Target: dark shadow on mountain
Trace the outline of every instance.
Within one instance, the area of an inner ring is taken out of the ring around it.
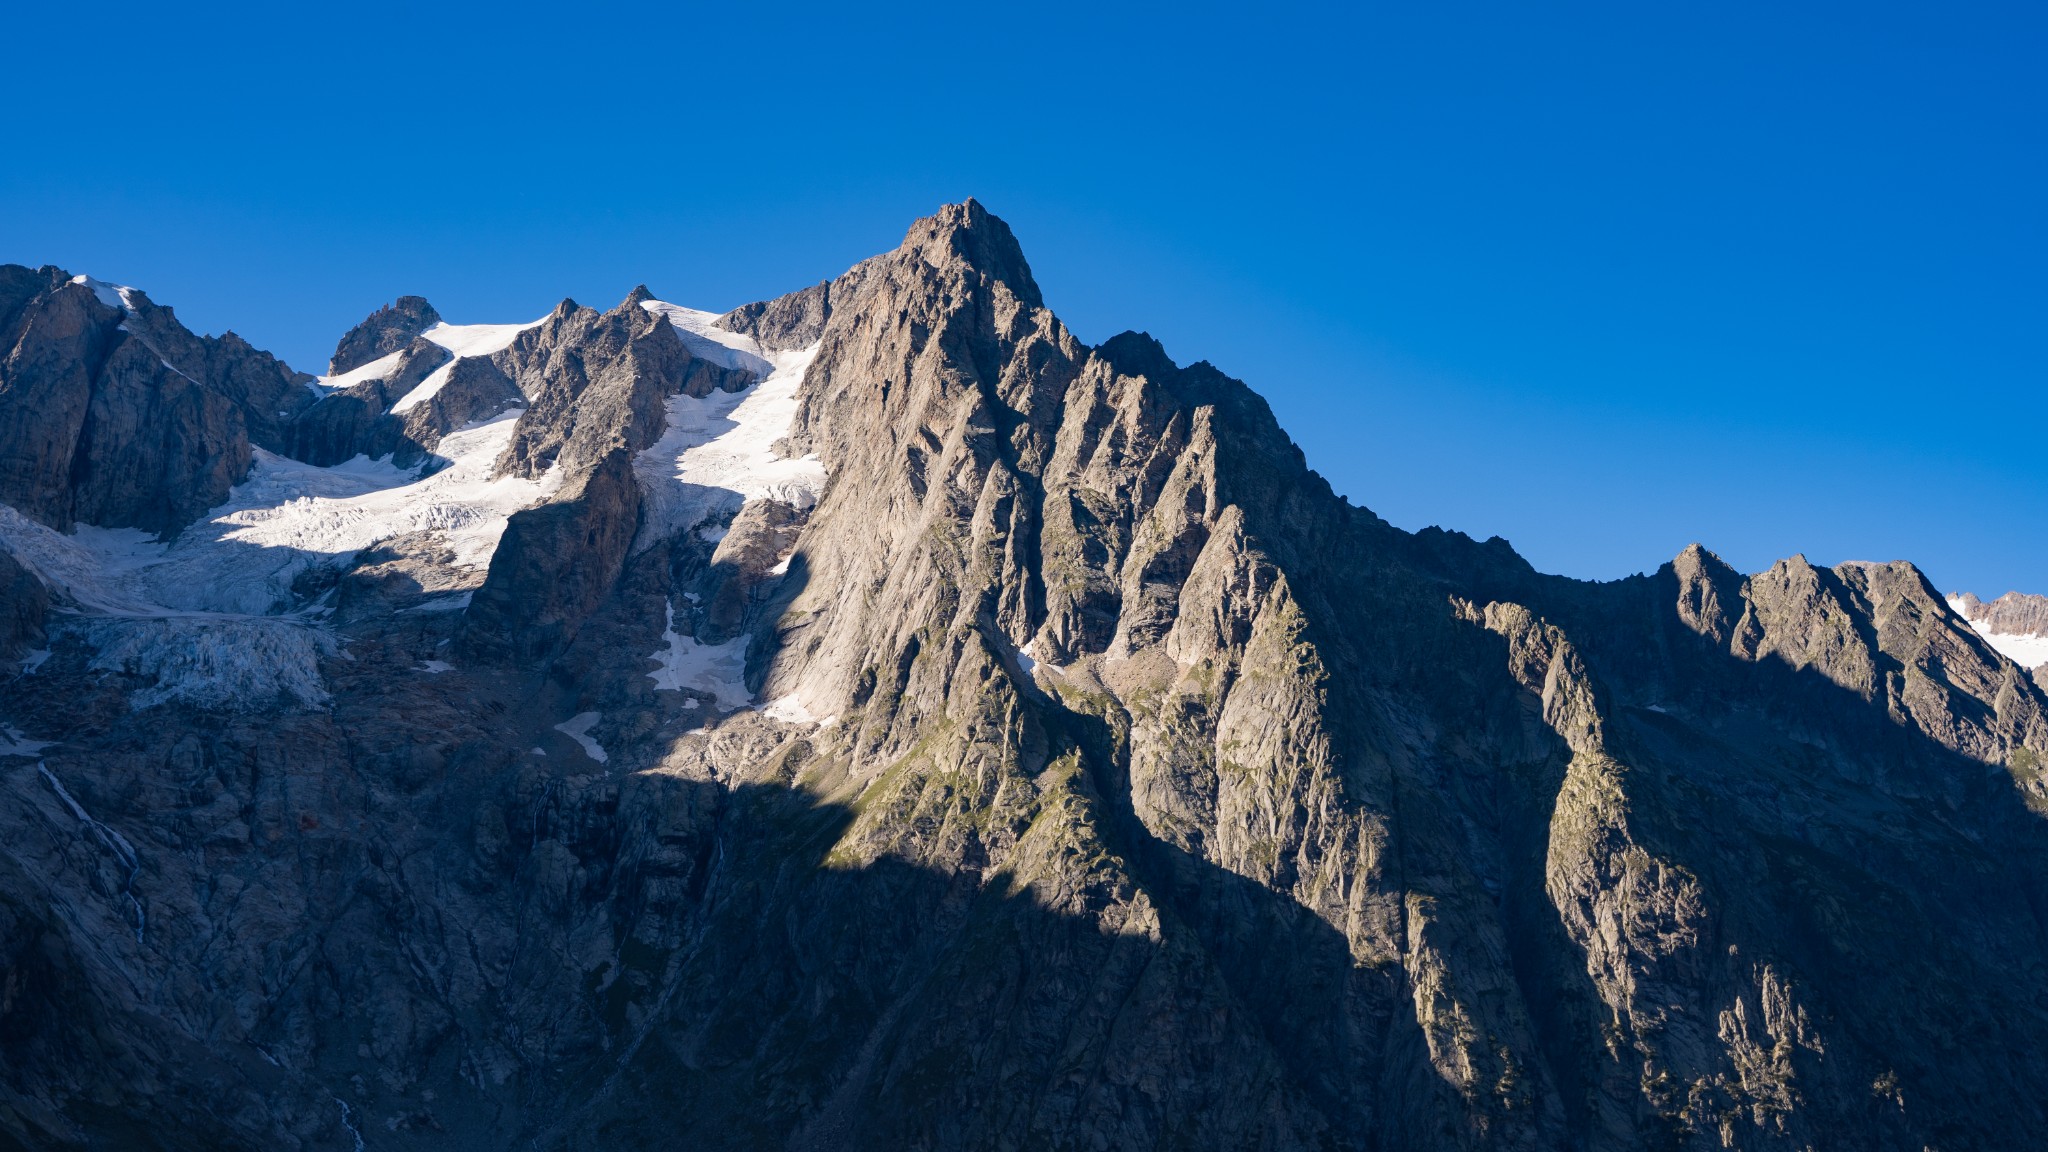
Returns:
[[[1426,533],[1417,541],[1441,563],[1446,592],[1522,603],[1571,637],[1605,696],[1607,749],[1629,769],[1630,830],[1645,850],[1683,866],[1701,881],[1710,911],[1696,983],[1702,987],[1752,985],[1764,966],[1789,985],[1827,1046],[1825,1054],[1794,1049],[1795,1083],[1826,1122],[1887,1148],[1991,1148],[2008,1132],[2048,1126],[2048,1111],[2031,1087],[2048,1072],[2048,892],[2048,824],[2028,806],[2008,769],[1959,754],[1887,713],[1881,677],[1902,668],[1880,653],[1876,701],[1842,687],[1814,667],[1740,657],[1679,621],[1679,584],[1668,566],[1657,574],[1599,585],[1536,574],[1509,553]],[[1577,1129],[1601,1076],[1586,1066],[1606,1012],[1581,972],[1561,972],[1557,914],[1516,913],[1516,961]],[[1541,824],[1523,827],[1523,858],[1542,850]],[[1856,637],[1876,653],[1877,638],[1859,615]],[[1530,799],[1561,780],[1560,763]],[[1907,1099],[1910,1128],[1888,1093]],[[1693,1005],[1704,1017],[1728,1004]]]
[[[564,1095],[583,1106],[540,1134],[539,1145],[874,1148],[1032,1146],[1094,1132],[1117,1147],[1370,1147],[1335,1114],[1287,1086],[1289,1061],[1273,1047],[1286,1022],[1235,995],[1240,985],[1200,940],[1198,929],[1166,915],[1158,933],[1121,932],[1046,908],[1037,893],[885,857],[857,868],[829,855],[855,813],[773,784],[732,790],[649,776],[625,786],[666,792],[661,808],[695,815],[617,859],[604,898],[615,911],[618,969],[595,971],[589,1006],[623,1064],[590,1055],[597,1074]],[[1290,935],[1327,962],[1335,933]],[[1269,924],[1289,919],[1270,908],[1246,910]]]

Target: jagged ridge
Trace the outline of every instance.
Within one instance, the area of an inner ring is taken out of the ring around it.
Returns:
[[[27,1142],[116,1138],[145,1114],[168,1146],[335,1144],[348,1105],[392,1145],[613,1145],[1626,1148],[2019,1146],[2038,1125],[2048,973],[2038,961],[2044,696],[1906,565],[1781,565],[1747,578],[1695,547],[1653,575],[1599,586],[1536,574],[1502,542],[1400,532],[1334,496],[1244,385],[1133,333],[1087,348],[1046,311],[1010,229],[971,200],[914,225],[902,246],[825,285],[725,316],[766,350],[815,347],[782,452],[815,455],[829,478],[815,504],[760,495],[636,545],[648,498],[634,464],[666,431],[666,401],[695,387],[637,298],[604,315],[567,304],[509,349],[526,408],[499,464],[509,475],[566,474],[546,504],[514,514],[466,611],[367,612],[341,629],[350,655],[322,660],[331,707],[235,720],[170,706],[136,714],[75,639],[0,697],[0,714],[47,716],[45,764],[80,810],[143,848],[125,865],[23,757],[0,761],[20,796],[0,870],[10,973],[36,996],[8,1031],[3,1123]],[[671,685],[647,668],[662,647],[739,661],[765,712]],[[185,992],[153,993],[140,971],[179,972]]]

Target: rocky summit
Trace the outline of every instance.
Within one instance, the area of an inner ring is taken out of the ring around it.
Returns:
[[[489,1149],[2023,1149],[2048,1133],[2048,695],[1913,565],[1782,563],[1746,576],[1696,545],[1649,575],[1596,584],[1537,573],[1503,541],[1399,530],[1331,492],[1247,385],[1132,332],[1090,347],[1049,311],[1011,229],[971,200],[913,224],[901,245],[823,284],[714,316],[637,291],[607,310],[568,301],[532,322],[457,325],[406,296],[346,334],[322,378],[298,373],[235,337],[197,337],[142,293],[49,268],[0,270],[0,1148]],[[1999,621],[2043,627],[2017,603]]]

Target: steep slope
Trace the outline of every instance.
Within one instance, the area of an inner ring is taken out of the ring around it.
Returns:
[[[222,499],[250,468],[252,445],[282,451],[288,422],[313,401],[301,384],[306,379],[233,335],[197,338],[141,292],[46,268],[0,265],[0,479],[0,501],[62,531],[76,522],[170,534]]]
[[[1779,566],[1747,578],[1694,547],[1651,576],[1595,585],[1536,574],[1502,542],[1397,530],[1332,494],[1245,385],[1130,332],[1089,348],[1049,313],[1010,229],[971,200],[913,225],[901,246],[824,285],[713,318],[636,293],[607,314],[566,304],[482,357],[516,389],[520,412],[460,433],[441,472],[381,477],[374,492],[261,505],[281,522],[362,523],[355,509],[440,507],[435,480],[502,489],[488,546],[463,548],[448,521],[344,541],[247,613],[303,631],[311,692],[248,707],[176,694],[120,656],[126,606],[166,587],[162,565],[93,534],[6,537],[29,582],[82,615],[46,615],[0,572],[15,649],[46,654],[0,690],[10,805],[0,809],[0,1129],[31,1147],[147,1139],[161,1147],[532,1147],[1993,1148],[2024,1146],[2048,1118],[2031,1088],[2048,1070],[2048,970],[2040,958],[2048,698],[1906,565]],[[424,300],[345,339],[333,366],[383,385],[423,371]],[[256,555],[296,555],[297,534],[257,542]],[[365,464],[301,467],[333,483]],[[167,548],[198,548],[207,519]]]

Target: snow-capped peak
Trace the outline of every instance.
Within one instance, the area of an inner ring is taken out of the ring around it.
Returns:
[[[1995,650],[2023,667],[2031,669],[2048,663],[2048,635],[2037,633],[2015,633],[1996,630],[1981,604],[1977,605],[1977,617],[1972,617],[1970,610],[1973,601],[1958,593],[1947,595],[1947,602],[1951,610],[1968,622],[1975,631]]]
[[[136,310],[131,300],[132,287],[113,284],[81,274],[73,277],[70,282],[88,287],[102,304],[132,313]]]
[[[769,356],[753,338],[744,334],[731,332],[717,326],[718,314],[690,308],[659,300],[649,299],[641,301],[641,307],[667,318],[692,354],[727,368],[751,372],[758,378],[765,378],[776,369]]]

